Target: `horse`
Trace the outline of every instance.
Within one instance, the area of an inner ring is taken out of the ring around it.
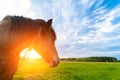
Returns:
[[[28,48],[34,48],[42,57],[51,67],[56,67],[59,63],[60,62],[59,58],[55,45],[56,36],[55,32],[52,27],[52,19],[50,19],[47,21],[46,21],[42,19],[34,19],[28,18],[21,16],[16,16],[6,15],[0,22],[0,80],[12,80],[14,75],[16,72],[17,71],[20,57],[20,53],[23,49]]]

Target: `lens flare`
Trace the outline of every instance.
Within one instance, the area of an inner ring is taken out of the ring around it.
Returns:
[[[27,48],[25,49],[20,53],[20,57],[23,58],[36,59],[40,59],[41,57],[33,48],[30,50]]]

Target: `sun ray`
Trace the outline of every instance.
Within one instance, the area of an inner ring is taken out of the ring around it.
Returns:
[[[37,59],[41,58],[41,55],[40,57],[39,53],[36,52],[33,48],[30,50],[27,48],[25,48],[22,52],[21,50],[20,57],[24,58]]]

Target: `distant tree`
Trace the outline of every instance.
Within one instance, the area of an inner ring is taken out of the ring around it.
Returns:
[[[85,58],[62,58],[61,61],[75,61],[88,62],[114,62],[118,61],[117,58],[113,57],[87,57]]]

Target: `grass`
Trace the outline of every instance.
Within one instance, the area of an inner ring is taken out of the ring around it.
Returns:
[[[58,67],[54,68],[49,68],[46,63],[36,60],[29,60],[27,61],[23,61],[19,63],[22,65],[20,65],[17,73],[15,74],[14,79],[15,80],[120,80],[120,63],[111,63],[105,62],[107,63],[97,62],[61,62]]]

